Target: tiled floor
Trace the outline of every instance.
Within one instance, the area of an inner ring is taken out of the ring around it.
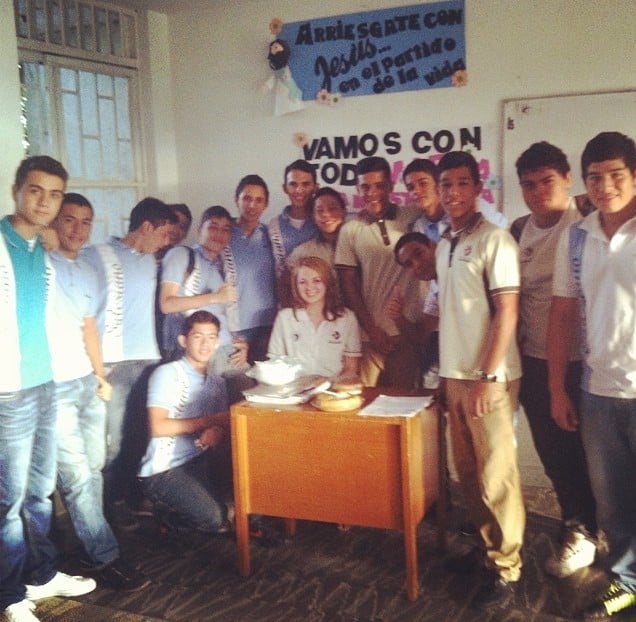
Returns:
[[[149,517],[138,533],[121,535],[122,549],[152,580],[151,586],[138,593],[126,595],[102,588],[77,600],[51,599],[38,604],[37,614],[43,622],[97,622],[115,620],[125,622],[159,620],[174,622],[338,621],[469,622],[549,622],[575,619],[578,609],[604,587],[604,574],[594,567],[560,582],[545,575],[541,564],[553,550],[558,528],[554,492],[541,488],[525,488],[528,516],[524,554],[524,572],[514,601],[507,609],[480,613],[471,608],[470,601],[480,584],[472,577],[457,577],[444,569],[445,555],[437,549],[435,521],[427,516],[419,528],[419,551],[421,596],[415,603],[407,600],[404,590],[404,558],[401,534],[359,527],[343,534],[332,524],[302,522],[294,540],[279,548],[266,549],[252,544],[253,575],[243,580],[236,572],[236,548],[231,538],[194,535],[160,535]],[[458,506],[451,513],[448,554],[469,551],[473,541],[459,534],[456,527],[466,518]],[[68,540],[62,567],[72,572],[78,552]],[[635,613],[616,617],[618,622],[636,621]]]

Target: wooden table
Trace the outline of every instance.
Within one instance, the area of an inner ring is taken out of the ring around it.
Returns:
[[[416,530],[427,509],[439,498],[440,540],[442,544],[445,518],[444,471],[442,427],[435,409],[424,409],[415,417],[360,417],[356,411],[345,413],[328,413],[319,411],[309,405],[289,406],[267,406],[243,402],[232,405],[232,440],[237,542],[240,574],[246,577],[250,572],[248,514],[260,514],[285,518],[290,532],[295,531],[295,518],[400,530],[404,532],[407,591],[409,599],[415,600],[419,594]],[[365,402],[377,395],[379,390],[365,390]]]

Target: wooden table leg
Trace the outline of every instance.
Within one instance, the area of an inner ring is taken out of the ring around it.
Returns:
[[[408,449],[410,445],[409,436],[415,434],[413,420],[409,420],[406,425],[401,427],[401,446],[402,463],[401,468],[402,486],[404,539],[405,549],[406,581],[407,593],[409,600],[414,601],[419,597],[419,590],[417,544],[417,529],[418,525],[417,514],[414,504],[412,485],[412,469],[422,469],[421,463],[414,465],[410,460]],[[417,427],[417,433],[422,433]]]
[[[419,593],[418,563],[417,554],[417,524],[404,531],[406,562],[406,571],[407,593],[409,600],[413,601],[417,600]]]
[[[436,516],[438,531],[438,547],[442,550],[446,549],[447,542],[446,538],[447,526],[448,498],[448,488],[449,484],[448,477],[446,436],[446,418],[443,410],[438,404],[435,408],[438,424],[438,454],[439,458],[438,467],[438,471],[439,493],[436,510]]]
[[[250,565],[249,519],[249,491],[248,482],[249,476],[247,455],[248,449],[246,443],[246,418],[232,413],[232,451],[235,509],[235,525],[238,559],[238,567],[240,575],[244,577],[248,576],[251,570]]]
[[[246,513],[237,511],[235,518],[236,542],[237,542],[238,560],[239,573],[244,577],[248,576],[251,570],[250,563],[250,552],[249,548],[250,544],[249,537],[249,517]]]

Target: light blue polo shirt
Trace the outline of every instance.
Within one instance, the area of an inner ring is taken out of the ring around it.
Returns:
[[[185,419],[202,417],[214,413],[225,412],[229,409],[225,380],[219,376],[211,374],[202,374],[193,368],[185,356],[177,361],[161,365],[151,375],[148,388],[147,405],[166,409],[170,419]],[[139,477],[148,477],[180,466],[199,456],[206,449],[197,442],[200,432],[170,437],[151,437],[139,471]]]
[[[413,231],[421,233],[427,236],[427,238],[437,243],[440,242],[442,234],[450,225],[450,221],[448,215],[444,214],[440,220],[436,222],[431,221],[424,215],[417,219],[413,224]]]
[[[238,304],[240,330],[265,326],[272,326],[277,312],[275,264],[271,244],[266,226],[260,223],[249,238],[238,225],[233,224],[230,248],[236,266],[239,298]]]
[[[47,275],[44,249],[41,244],[39,236],[34,240],[28,241],[17,233],[7,216],[0,221],[0,227],[12,265],[16,287],[16,317],[19,340],[21,387],[25,389],[37,386],[52,380],[52,370],[46,324]],[[55,278],[52,273],[50,278]]]
[[[198,244],[193,250],[195,254],[194,269],[184,285],[189,259],[190,249],[184,246],[176,246],[167,253],[162,262],[162,282],[180,283],[179,296],[189,296],[214,292],[224,284],[224,280],[215,264],[208,259]],[[176,339],[180,332],[185,317],[195,310],[185,313],[171,313],[165,315],[164,326],[164,337],[167,342],[163,344],[168,350],[177,347]],[[228,330],[225,304],[215,303],[199,308],[214,314],[219,320],[221,325],[220,334],[220,345],[231,345],[232,339]]]
[[[100,283],[106,283],[100,294],[97,319],[102,338],[102,346],[104,362],[109,363],[134,360],[158,360],[160,356],[155,335],[155,301],[157,265],[154,255],[147,253],[140,253],[117,238],[112,237],[107,245],[91,246],[81,251],[81,256],[95,268]],[[106,256],[114,254],[115,261],[106,265],[104,255],[100,253],[99,247],[108,247]],[[116,348],[108,345],[113,342],[112,335],[116,335],[119,342]],[[112,331],[108,329],[108,325],[115,327]]]
[[[70,259],[56,250],[50,256],[56,275],[56,288],[54,323],[51,338],[51,350],[55,382],[62,382],[84,377],[92,372],[92,365],[87,353],[83,330],[85,318],[96,317],[99,291],[97,275],[93,267],[80,257],[75,260]]]

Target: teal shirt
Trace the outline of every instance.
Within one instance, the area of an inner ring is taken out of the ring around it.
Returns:
[[[16,312],[21,358],[20,368],[21,376],[21,385],[23,389],[34,387],[52,380],[52,367],[46,328],[46,306],[47,282],[45,252],[38,238],[32,245],[17,233],[10,222],[9,217],[5,217],[0,222],[0,227],[12,264],[16,286]]]

